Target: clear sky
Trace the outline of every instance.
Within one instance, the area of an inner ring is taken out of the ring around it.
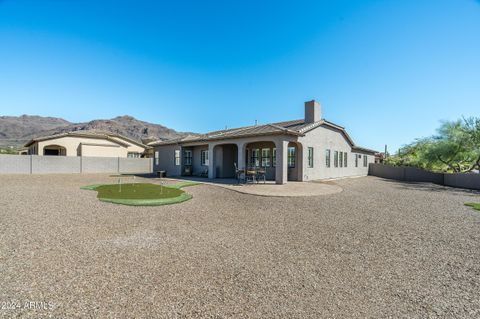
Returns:
[[[230,127],[302,118],[304,101],[316,99],[322,103],[323,118],[346,127],[357,145],[382,150],[385,143],[392,151],[416,138],[433,134],[441,121],[467,116],[480,116],[480,0],[309,1],[78,1],[0,0],[0,115],[33,114],[60,117],[76,122],[127,114],[146,121],[162,124],[180,131],[203,132]]]

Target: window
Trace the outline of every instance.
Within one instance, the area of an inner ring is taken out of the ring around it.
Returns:
[[[331,156],[331,152],[330,149],[327,149],[325,153],[326,165],[327,168],[330,168],[331,164],[330,162],[331,160],[330,161]]]
[[[295,166],[296,148],[294,147],[288,147],[288,167],[290,168],[294,168]]]
[[[251,152],[251,163],[250,161],[251,166],[256,167],[258,167],[260,165],[259,156],[259,149],[252,149]]]
[[[128,152],[127,155],[128,158],[140,158],[141,156],[141,154],[137,152]]]
[[[176,166],[179,166],[180,164],[180,150],[175,150],[175,154],[174,156],[175,160],[174,161]]]
[[[368,158],[367,155],[364,155],[363,158],[363,166],[366,167],[367,167],[368,162]]]
[[[334,154],[334,167],[338,167],[338,151],[335,151]]]
[[[276,167],[276,148],[273,148],[272,153],[272,166],[275,167]]]
[[[159,165],[159,152],[157,151],[155,151],[154,155],[155,161],[155,165]]]
[[[188,165],[186,166],[192,165],[192,150],[184,150],[184,165]]]
[[[201,165],[203,166],[207,166],[209,165],[209,161],[208,150],[201,150]]]
[[[355,167],[358,167],[358,160],[360,157],[360,155],[356,154],[355,155]]]
[[[308,147],[308,166],[309,168],[313,168],[314,164],[314,151],[313,147]]]
[[[347,152],[344,152],[344,167],[347,167]]]
[[[270,167],[270,149],[268,148],[266,149],[262,149],[261,152],[261,159],[262,167]]]
[[[339,152],[339,166],[342,167],[343,167],[343,152]]]

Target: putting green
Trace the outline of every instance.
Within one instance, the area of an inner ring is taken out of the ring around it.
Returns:
[[[480,203],[465,203],[465,205],[471,207],[476,210],[480,211]]]
[[[97,198],[102,201],[125,205],[138,206],[154,206],[178,203],[191,199],[192,195],[187,193],[179,188],[196,185],[199,183],[187,182],[182,182],[172,185],[164,186],[156,184],[144,183],[106,184],[108,185],[99,184],[82,187],[82,189],[98,191]]]

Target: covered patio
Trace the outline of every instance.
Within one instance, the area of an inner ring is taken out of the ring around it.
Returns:
[[[203,144],[194,143],[181,145],[179,159],[181,163],[181,175],[187,177],[207,177],[211,179],[238,179],[251,181],[255,183],[259,181],[263,183],[273,181],[277,184],[284,184],[288,181],[303,181],[302,167],[303,159],[303,150],[302,145],[290,136],[271,136],[234,139],[227,141],[214,141]]]

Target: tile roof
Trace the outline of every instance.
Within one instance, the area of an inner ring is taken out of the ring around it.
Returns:
[[[302,119],[260,125],[256,125],[230,129],[209,132],[204,134],[186,136],[182,138],[152,142],[148,144],[149,146],[164,145],[178,144],[192,142],[203,142],[224,139],[255,136],[283,134],[298,136],[302,136],[307,132],[319,126],[327,126],[342,131],[349,142],[354,145],[353,141],[348,135],[343,127],[334,124],[325,120],[321,120],[313,123],[307,123]]]
[[[120,140],[123,140],[132,143],[145,148],[148,148],[148,146],[127,137],[120,135],[107,132],[91,130],[86,131],[75,131],[63,133],[55,134],[47,136],[32,139],[23,146],[27,147],[36,142],[71,136],[72,137],[78,137],[97,138],[106,139],[114,142],[124,146],[130,145]]]

